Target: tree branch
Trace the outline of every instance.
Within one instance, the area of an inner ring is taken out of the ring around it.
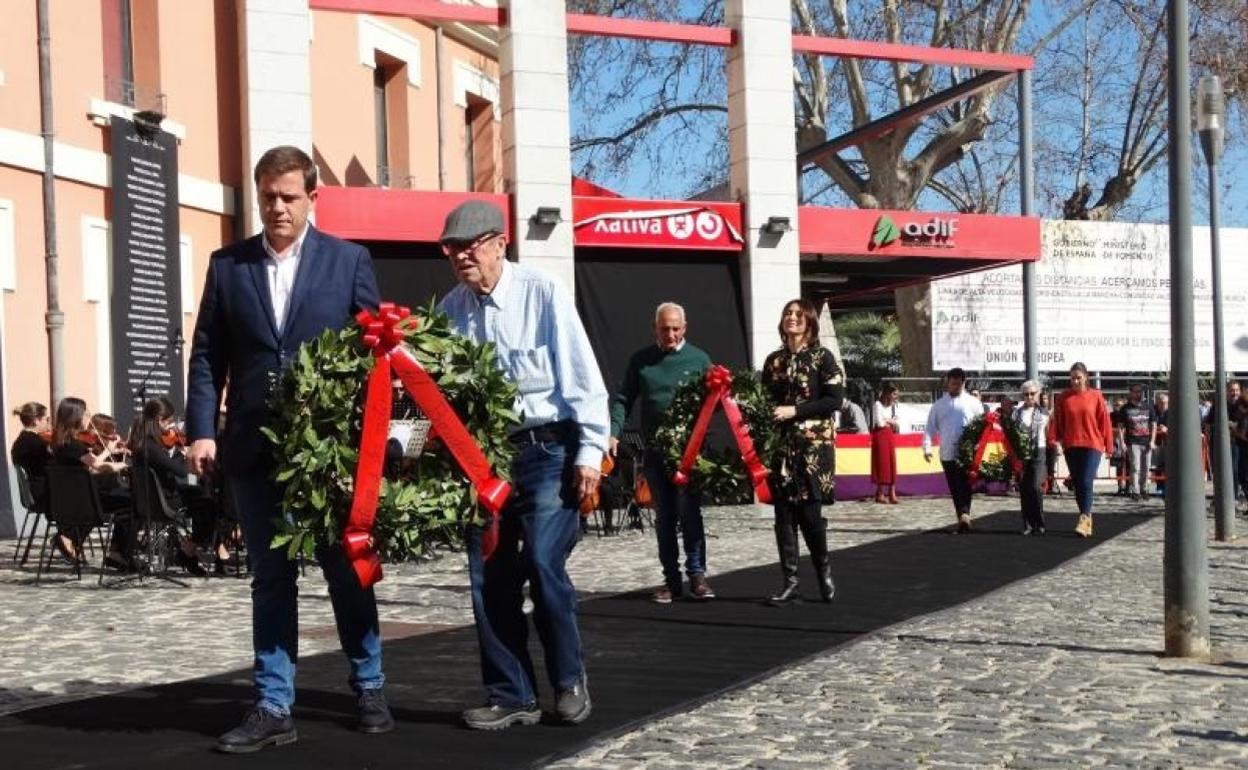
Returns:
[[[632,125],[620,133],[613,136],[573,139],[571,143],[571,150],[575,152],[589,148],[620,143],[637,133],[644,130],[664,118],[690,112],[726,112],[727,108],[720,104],[693,103],[660,107],[642,116]]]

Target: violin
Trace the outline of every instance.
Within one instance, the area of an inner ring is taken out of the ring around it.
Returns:
[[[86,446],[93,453],[98,453],[104,450],[105,444],[103,437],[95,429],[80,431],[73,437],[78,441]]]
[[[50,429],[36,432],[36,434],[46,445],[51,445],[54,437],[54,432]]]
[[[171,450],[178,448],[184,448],[188,445],[185,433],[181,430],[174,426],[170,426],[162,431],[160,438],[161,445],[166,449]]]

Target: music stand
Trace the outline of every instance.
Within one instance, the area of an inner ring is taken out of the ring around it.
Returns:
[[[149,462],[144,458],[146,436],[142,436],[140,447],[133,449],[134,457],[132,464],[132,498],[136,501],[142,495],[143,521],[147,535],[143,561],[138,570],[139,580],[149,576],[154,576],[185,588],[190,584],[168,574],[167,565],[168,539],[166,534],[169,527],[175,526],[176,522],[162,522],[162,534],[158,538],[153,531],[153,512],[164,505],[163,498],[154,486],[158,481]],[[151,377],[166,360],[170,351],[180,354],[184,344],[180,327],[161,350],[159,355],[144,374],[134,395],[139,404],[139,417],[140,421],[147,402],[147,388]],[[159,554],[160,549],[167,551],[164,555]],[[160,568],[155,567],[159,558]]]

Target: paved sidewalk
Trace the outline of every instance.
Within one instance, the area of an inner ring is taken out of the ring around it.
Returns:
[[[1215,665],[1160,659],[1162,521],[1160,516],[1053,571],[936,615],[918,618],[680,714],[658,721],[554,765],[559,768],[1006,767],[1205,767],[1248,766],[1248,543],[1210,546]],[[125,588],[97,589],[93,574],[78,583],[61,570],[36,587],[32,572],[0,569],[0,714],[70,698],[244,668],[250,664],[250,613],[245,580],[222,578],[193,582],[189,591],[153,582]],[[463,555],[452,554],[432,563],[390,566],[377,594],[389,638],[471,622]],[[650,531],[603,538],[590,534],[575,551],[570,570],[579,589],[587,593],[614,592],[654,584],[658,573]],[[839,502],[831,512],[833,545],[839,548],[948,524],[952,517],[946,500],[910,500],[896,506]],[[767,510],[741,506],[710,511],[710,574],[776,561]],[[304,655],[337,648],[323,582],[311,573],[302,583],[301,605]],[[1134,504],[1104,496],[1096,501],[1099,512],[1141,510],[1161,514],[1161,501]],[[986,498],[975,502],[979,512],[1017,508],[1013,498]],[[1069,495],[1048,502],[1057,511],[1074,508]],[[1,542],[0,559],[11,554],[12,541]]]

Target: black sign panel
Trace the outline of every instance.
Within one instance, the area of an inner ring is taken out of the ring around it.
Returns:
[[[143,397],[167,396],[181,412],[184,392],[181,350],[175,350],[175,338],[180,340],[181,298],[176,139],[164,131],[143,132],[132,122],[115,116],[111,118],[112,237],[111,306],[114,415],[122,425],[128,425],[141,408]]]

